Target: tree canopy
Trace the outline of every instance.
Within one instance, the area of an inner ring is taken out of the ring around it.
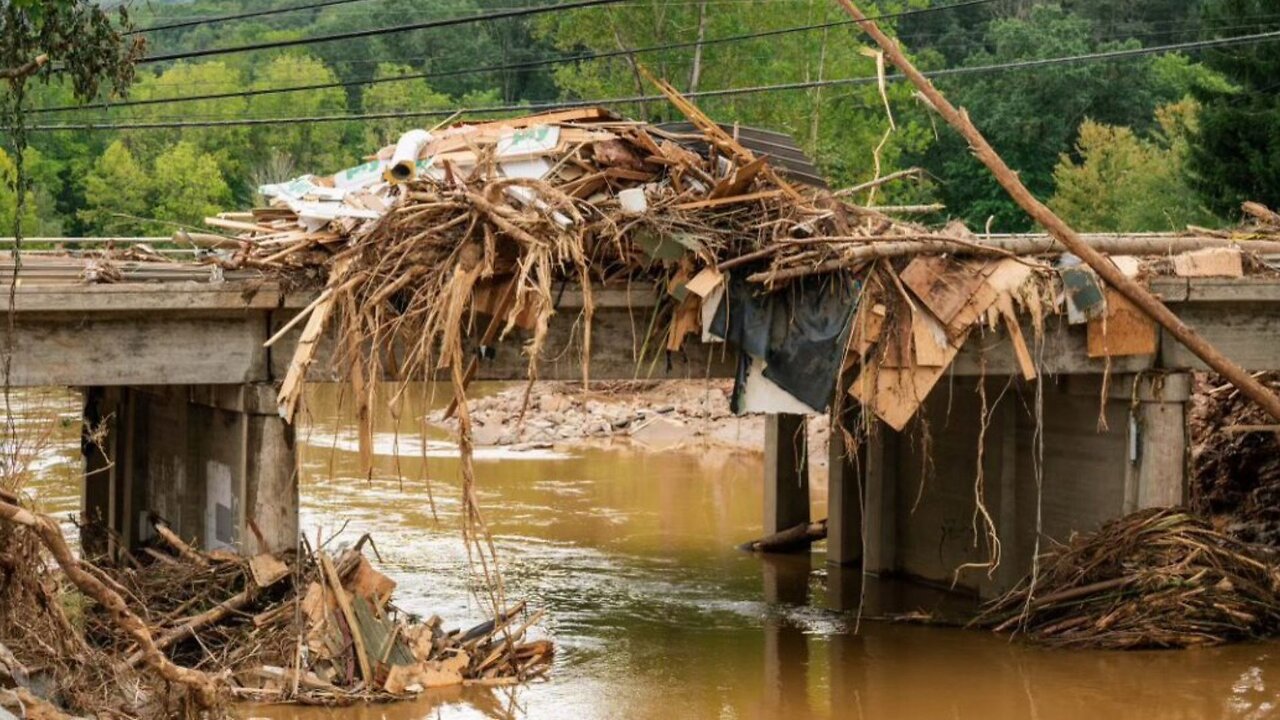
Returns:
[[[1234,214],[1245,199],[1275,206],[1280,204],[1280,48],[1274,43],[1259,43],[1252,45],[1205,52],[1204,63],[1230,80],[1229,86],[1208,86],[1197,88],[1196,95],[1202,106],[1197,133],[1192,144],[1191,161],[1197,187],[1212,208],[1222,214]],[[1230,36],[1243,17],[1271,18],[1270,26],[1275,27],[1274,4],[1268,0],[1207,0],[1204,18],[1207,34],[1212,37]],[[1258,24],[1256,30],[1268,29],[1266,22]]]
[[[762,12],[758,3],[692,0],[679,3],[631,3],[294,47],[139,66],[129,100],[151,101],[208,93],[230,97],[40,115],[40,123],[181,121],[378,114],[652,94],[638,64],[689,92],[857,78],[858,83],[698,98],[697,103],[715,119],[787,132],[812,156],[833,186],[850,186],[913,165],[927,169],[926,181],[890,184],[866,199],[881,203],[940,202],[973,227],[1009,231],[1029,229],[1029,223],[950,130],[940,125],[904,83],[888,81],[883,98],[876,81],[877,64],[863,37],[830,0],[778,0],[779,12]],[[1084,221],[1121,230],[1176,227],[1181,222],[1217,223],[1246,198],[1280,204],[1280,106],[1274,84],[1280,67],[1276,44],[1258,44],[1187,56],[1167,54],[1121,60],[1005,69],[940,78],[939,85],[973,119],[1036,195],[1069,206]],[[369,120],[121,131],[63,131],[32,134],[39,158],[37,191],[25,196],[38,205],[36,226],[74,233],[108,231],[112,202],[155,220],[181,221],[174,200],[162,204],[154,178],[162,159],[192,159],[215,188],[225,185],[232,205],[251,203],[257,186],[308,172],[328,173],[356,163],[409,128],[433,125],[437,118],[382,118]],[[1265,0],[1010,0],[938,11],[938,0],[872,0],[861,4],[871,16],[929,9],[884,21],[924,70],[1024,62],[1237,34],[1245,17],[1251,32],[1280,26]],[[358,9],[340,6],[145,33],[152,53],[212,48],[378,27],[544,4],[539,0],[369,0]],[[143,28],[182,19],[292,6],[295,0],[195,0],[138,4],[133,19]],[[31,89],[30,104],[46,108],[73,104],[78,90],[95,90],[98,101],[119,102],[113,83],[97,90],[52,76]],[[1158,119],[1191,95],[1199,103],[1192,132],[1174,134]],[[649,120],[677,119],[673,109],[661,102],[618,105],[617,111]],[[110,199],[102,191],[123,177],[136,189]],[[243,90],[264,91],[311,84],[335,87],[242,96]],[[6,12],[41,4],[0,0]],[[1130,179],[1143,177],[1162,188],[1143,190]],[[620,52],[669,44],[681,46],[656,52]],[[1105,207],[1085,208],[1090,198],[1105,198]],[[765,31],[767,37],[718,41]],[[9,52],[4,62],[17,63],[22,52]],[[192,201],[205,206],[219,191]]]

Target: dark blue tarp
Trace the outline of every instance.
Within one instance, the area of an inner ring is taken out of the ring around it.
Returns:
[[[745,273],[728,275],[726,290],[709,328],[710,332],[739,348],[739,364],[732,404],[736,413],[751,357],[762,358],[766,364],[764,376],[819,413],[826,410],[832,400],[860,288],[857,282],[838,275],[803,278],[776,292],[765,292],[759,284],[746,282]]]

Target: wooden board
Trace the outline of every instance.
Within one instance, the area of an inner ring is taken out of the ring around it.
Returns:
[[[1107,310],[1103,317],[1092,320],[1088,323],[1087,338],[1087,352],[1091,358],[1139,355],[1153,355],[1158,351],[1159,329],[1154,321],[1123,295],[1111,288],[1106,288],[1106,298]]]
[[[946,326],[953,336],[961,334],[974,319],[956,317],[970,304],[974,295],[982,290],[985,285],[984,279],[987,272],[987,263],[982,261],[960,261],[951,257],[935,256],[921,256],[912,261],[902,273],[900,278],[905,286],[910,289],[927,309]]]
[[[948,345],[943,364],[937,367],[893,368],[881,366],[875,359],[867,363],[850,387],[849,394],[861,404],[872,409],[881,420],[897,431],[903,430],[944,374],[966,339],[967,334]]]
[[[1180,277],[1194,278],[1213,277],[1239,278],[1243,276],[1243,262],[1241,250],[1232,248],[1210,248],[1173,256],[1174,273]]]

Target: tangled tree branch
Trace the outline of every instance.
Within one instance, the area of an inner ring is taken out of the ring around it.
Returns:
[[[57,523],[48,517],[7,502],[0,502],[0,518],[26,527],[36,534],[71,582],[106,609],[117,625],[127,633],[139,647],[144,663],[166,680],[189,688],[196,703],[201,708],[211,708],[217,703],[219,682],[202,671],[178,666],[169,660],[157,646],[145,622],[130,610],[121,595],[85,569],[67,544]]]

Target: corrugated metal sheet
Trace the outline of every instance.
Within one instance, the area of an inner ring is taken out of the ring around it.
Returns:
[[[719,124],[721,128],[735,137],[742,145],[758,155],[768,155],[772,160],[774,166],[785,173],[790,179],[815,187],[826,189],[828,185],[813,162],[788,134],[738,125]],[[689,135],[701,137],[701,133],[688,122],[674,122],[657,125],[659,129],[674,135]],[[696,139],[681,139],[686,144],[705,152],[706,143]]]

